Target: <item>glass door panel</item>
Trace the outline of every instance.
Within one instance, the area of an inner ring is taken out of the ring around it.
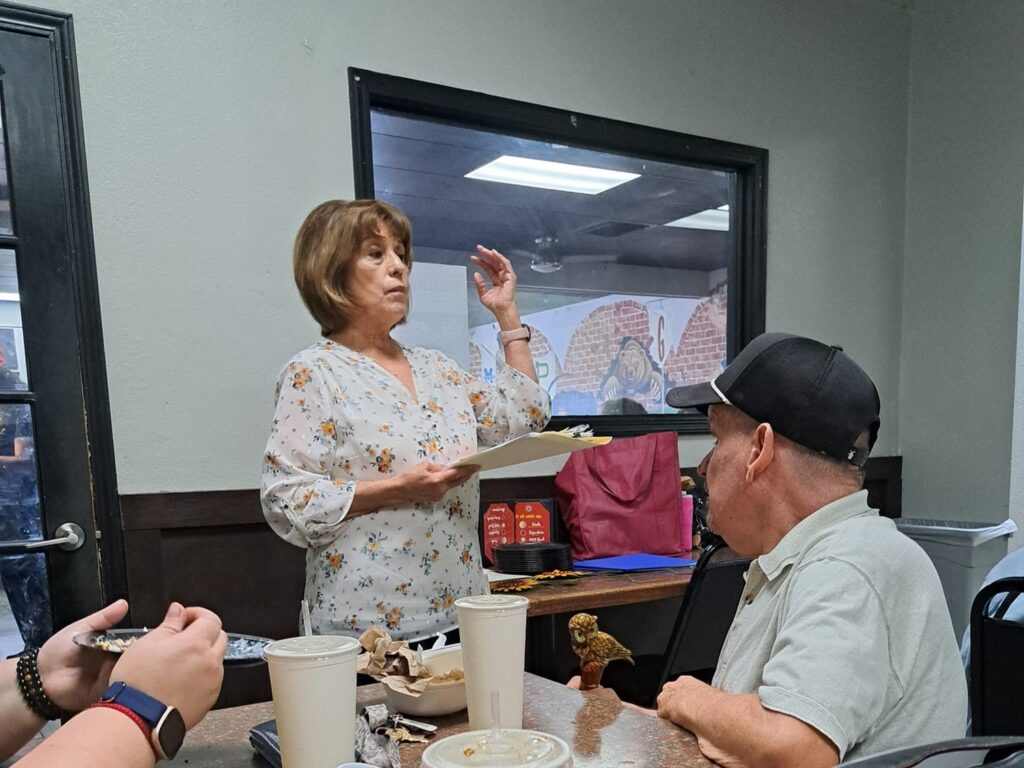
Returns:
[[[0,404],[0,540],[7,542],[39,541],[44,538],[41,510],[31,404]],[[4,592],[0,599],[0,659],[19,652],[25,647],[39,647],[52,633],[46,554],[38,553],[0,553],[0,579]]]
[[[3,122],[3,111],[0,107],[0,234],[13,234],[13,223],[11,213],[11,198],[8,169],[5,133]]]
[[[7,235],[0,250],[0,543],[0,581],[0,658],[10,657],[28,647],[39,647],[53,632],[47,559],[45,553],[28,551],[21,545],[46,539],[41,508],[32,411],[36,394],[29,390],[28,365],[25,352],[17,258],[18,241],[13,235],[12,185],[8,168],[8,145],[4,120],[4,92],[0,89],[0,236]]]
[[[0,248],[0,390],[24,391],[28,389],[28,375],[25,354],[20,303],[20,295],[15,254],[13,249]]]

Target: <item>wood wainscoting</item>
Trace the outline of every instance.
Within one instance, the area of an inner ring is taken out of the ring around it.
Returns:
[[[174,599],[187,605],[204,605],[219,614],[227,631],[278,638],[296,635],[304,581],[305,551],[286,543],[273,533],[263,519],[257,489],[246,490],[127,495],[121,497],[131,626],[154,626],[160,623],[167,605]],[[870,503],[891,518],[901,516],[901,457],[882,457],[869,460],[866,485]],[[271,698],[266,665],[259,666],[227,669],[218,707],[232,706]],[[481,482],[481,505],[497,501],[554,497],[553,476],[532,478],[486,479]],[[696,476],[693,469],[682,469],[682,473]]]

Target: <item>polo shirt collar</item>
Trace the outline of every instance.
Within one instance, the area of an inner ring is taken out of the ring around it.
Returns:
[[[770,582],[800,556],[813,541],[829,528],[848,519],[868,514],[878,514],[867,504],[867,490],[861,490],[831,502],[813,513],[801,521],[788,532],[771,551],[757,558],[757,564]]]

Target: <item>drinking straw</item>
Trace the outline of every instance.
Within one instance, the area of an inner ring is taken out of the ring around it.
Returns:
[[[309,605],[308,600],[304,599],[301,602],[302,617],[305,636],[309,637],[313,635],[311,624]]]
[[[497,742],[502,738],[501,730],[500,709],[500,692],[496,690],[491,693],[490,701],[491,721],[490,736],[491,740]]]

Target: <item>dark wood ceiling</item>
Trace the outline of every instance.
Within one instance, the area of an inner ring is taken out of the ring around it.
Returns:
[[[461,264],[479,242],[511,255],[518,273],[536,283],[543,275],[526,275],[539,238],[558,238],[548,251],[564,263],[566,273],[573,264],[590,269],[600,262],[661,269],[681,269],[708,272],[726,267],[730,233],[664,226],[667,222],[730,203],[730,173],[584,149],[374,111],[372,117],[375,196],[402,208],[414,224],[413,248],[430,261]],[[640,173],[640,177],[597,195],[553,191],[465,178],[465,174],[505,154]]]

